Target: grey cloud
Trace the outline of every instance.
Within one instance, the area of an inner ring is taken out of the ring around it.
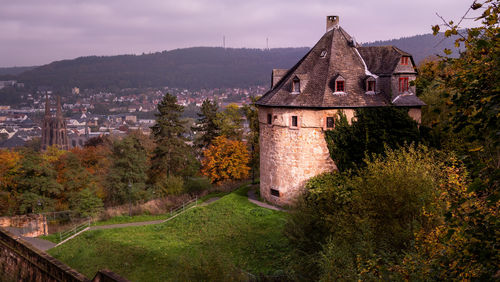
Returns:
[[[323,0],[305,1],[295,0],[263,0],[251,1],[229,0],[152,0],[144,1],[122,0],[43,0],[25,0],[2,3],[0,11],[0,66],[28,65],[49,63],[50,61],[86,55],[110,55],[114,54],[151,52],[194,46],[220,46],[224,34],[228,47],[264,48],[267,36],[271,47],[312,46],[324,32],[325,16],[331,14],[341,15],[341,25],[361,42],[395,38],[430,32],[430,25],[440,23],[434,12],[438,12],[448,19],[456,19],[464,13],[471,0],[422,0],[418,1],[384,0],[377,1],[366,0],[341,1]]]

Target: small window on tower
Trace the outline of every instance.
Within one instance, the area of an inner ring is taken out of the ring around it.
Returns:
[[[334,117],[327,117],[326,120],[326,128],[329,129],[333,129],[334,127]]]
[[[297,116],[293,116],[292,115],[291,120],[292,127],[297,127],[298,125],[298,118]]]
[[[272,114],[267,114],[267,124],[272,124]]]
[[[401,57],[401,64],[404,65],[408,65],[409,59],[410,58],[406,56],[402,56],[404,57]]]
[[[300,81],[298,77],[295,77],[293,80],[293,86],[292,93],[296,94],[300,93]]]
[[[272,196],[279,197],[280,197],[280,195],[279,190],[271,188],[270,191]]]

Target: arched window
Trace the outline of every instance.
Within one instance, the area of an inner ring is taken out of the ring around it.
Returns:
[[[300,80],[296,75],[293,79],[292,92],[293,94],[297,94],[300,93]]]

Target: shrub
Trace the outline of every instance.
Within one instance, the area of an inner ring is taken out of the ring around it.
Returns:
[[[294,256],[298,265],[293,265],[297,279],[306,280],[322,278],[326,280],[334,279],[389,279],[394,278],[387,267],[394,261],[399,261],[405,250],[410,249],[415,239],[415,233],[421,229],[429,230],[437,225],[444,208],[438,201],[442,179],[440,174],[443,164],[435,154],[423,147],[409,147],[396,150],[386,148],[384,156],[373,156],[371,160],[365,158],[365,167],[353,174],[343,173],[325,174],[311,179],[306,186],[308,190],[287,223],[286,233],[291,242],[296,248]]]

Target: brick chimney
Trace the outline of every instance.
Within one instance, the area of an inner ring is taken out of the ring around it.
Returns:
[[[333,16],[327,16],[326,23],[326,30],[327,32],[333,29],[334,28],[338,28],[339,26],[339,16],[335,16],[335,15]]]

